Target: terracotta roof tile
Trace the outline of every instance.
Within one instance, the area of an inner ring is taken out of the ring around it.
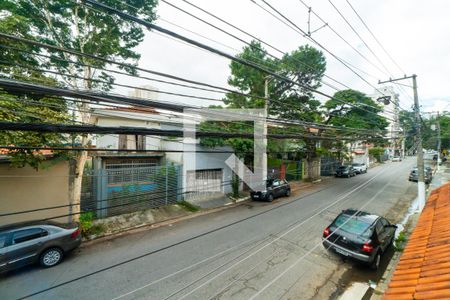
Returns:
[[[398,294],[392,295],[385,295],[383,299],[386,300],[412,300],[413,298],[413,294],[411,293],[412,294],[396,295]]]
[[[408,299],[450,299],[450,183],[447,183],[431,193],[419,219],[415,229],[411,235],[398,264],[388,288],[383,298],[385,300],[393,299],[397,300]]]

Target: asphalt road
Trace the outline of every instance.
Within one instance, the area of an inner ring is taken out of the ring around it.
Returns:
[[[415,184],[407,181],[408,172],[415,163],[412,158],[396,163],[390,163],[370,169],[368,173],[351,178],[341,178],[329,180],[306,191],[297,192],[289,198],[281,198],[271,203],[255,202],[159,228],[129,235],[80,249],[55,268],[47,269],[32,266],[0,277],[0,299],[15,299],[32,295],[29,299],[297,299],[328,298],[336,289],[340,274],[353,269],[353,265],[326,251],[321,244],[322,231],[341,210],[347,208],[357,208],[386,216],[393,221],[398,221],[412,200]]]

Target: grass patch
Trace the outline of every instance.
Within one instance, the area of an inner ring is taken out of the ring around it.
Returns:
[[[182,206],[185,209],[190,212],[196,212],[200,210],[201,209],[200,207],[193,204],[187,201],[183,201],[185,200],[178,202],[178,205]]]
[[[79,219],[80,223],[81,231],[82,236],[86,238],[93,235],[98,235],[102,233],[105,229],[103,225],[99,224],[93,224],[93,219],[94,221],[95,216],[93,212],[87,212],[81,214]]]

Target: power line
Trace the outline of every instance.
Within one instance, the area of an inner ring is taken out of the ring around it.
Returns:
[[[54,50],[66,52],[75,55],[99,60],[110,64],[114,64],[122,67],[126,67],[133,68],[140,71],[146,72],[160,76],[162,76],[177,80],[218,89],[237,94],[247,97],[253,97],[262,99],[266,99],[263,97],[252,95],[247,94],[225,88],[203,83],[186,79],[168,74],[146,69],[141,68],[136,66],[118,62],[107,59],[90,54],[86,53],[82,53],[72,49],[68,49],[33,41],[18,37],[6,34],[0,33],[0,37],[14,40]],[[346,103],[353,107],[358,108],[356,105],[350,104],[343,100],[338,99],[325,94],[308,87],[304,87],[324,96],[335,99],[340,102]],[[374,108],[374,107],[365,104],[361,104],[369,107]],[[268,99],[271,101],[277,101],[272,99]],[[275,73],[276,77],[281,77],[276,74]],[[263,72],[267,72],[264,68]],[[295,85],[296,83],[292,81]],[[365,109],[359,108],[363,110]]]
[[[211,98],[192,95],[186,94],[177,93],[155,89],[145,88],[147,87],[141,87],[123,84],[109,82],[104,80],[89,78],[84,77],[75,75],[67,74],[63,74],[59,72],[46,69],[37,68],[20,64],[15,63],[11,63],[4,61],[0,60],[0,64],[7,65],[19,66],[20,67],[51,74],[85,80],[93,82],[109,84],[113,86],[116,86],[145,91],[170,95],[174,96],[178,96],[202,100],[219,102],[223,103],[223,99],[215,99]]]
[[[287,53],[271,45],[257,37],[221,18],[192,3],[188,1],[182,0],[185,2],[199,10],[220,21],[246,35],[273,49],[283,55],[286,55]],[[253,48],[252,44],[238,37],[211,23],[206,21],[198,16],[194,15],[179,7],[164,0],[160,0],[167,4],[210,26],[232,37]],[[324,77],[325,77],[345,87],[350,89],[350,87],[343,83],[325,74],[324,73]],[[302,61],[295,59],[295,61],[300,63],[310,69],[314,69],[312,66]],[[266,51],[267,54],[277,60],[281,60],[270,53]],[[326,85],[337,90],[335,87],[331,86],[327,83],[322,81]],[[181,26],[177,27],[185,28]]]
[[[367,29],[374,39],[383,50],[386,54],[397,67],[402,73],[402,74],[406,74],[396,61],[395,61],[382,44],[377,38],[367,25],[366,23],[353,6],[349,1],[350,0],[345,0],[360,20],[365,27]]]
[[[333,53],[322,45],[316,40],[309,35],[288,18],[266,1],[264,0],[260,0],[264,3],[284,19],[297,29],[296,32],[300,32],[302,36],[306,37],[317,45],[331,55],[342,64],[354,73],[360,78],[382,95],[385,95],[379,89],[370,83],[353,69],[356,69],[372,77],[377,78],[371,75],[364,71],[354,66],[349,63],[338,57]],[[265,8],[259,4],[254,0],[249,0],[259,7],[271,15],[275,17],[279,20],[279,18]]]
[[[99,134],[119,134],[142,135],[153,135],[162,136],[181,137],[188,131],[176,130],[167,130],[151,128],[135,127],[107,127],[91,125],[58,124],[40,123],[28,123],[6,122],[0,121],[0,130],[17,131],[32,131],[44,133],[69,133],[90,134],[94,133]],[[278,139],[291,139],[306,138],[316,140],[353,140],[356,138],[344,137],[332,137],[311,135],[299,134],[268,134],[267,137]],[[252,139],[255,135],[252,133],[231,133],[217,132],[199,131],[194,133],[198,137],[231,138],[235,137]]]
[[[100,103],[101,102],[111,103],[125,105],[134,105],[148,108],[149,104],[153,107],[168,110],[179,112],[183,112],[185,108],[192,109],[198,108],[200,107],[182,105],[170,104],[168,106],[164,103],[149,99],[146,100],[126,97],[118,95],[114,95],[103,93],[98,93],[86,91],[74,91],[66,89],[45,86],[37,85],[32,83],[12,81],[0,78],[0,85],[9,90],[13,90],[23,92],[28,92],[34,94],[40,94],[44,95],[49,94],[80,99],[81,98]],[[283,124],[298,125],[308,126],[309,127],[326,129],[327,127],[338,130],[354,130],[358,131],[367,130],[358,128],[342,127],[305,122],[301,121],[267,118],[270,121]],[[363,108],[354,105],[352,106],[362,110],[367,111]],[[368,107],[374,108],[369,105]]]
[[[351,48],[360,56],[370,64],[377,69],[382,73],[387,74],[382,70],[357,49],[332,27],[329,22],[327,22],[323,19],[310,7],[302,0],[298,0],[322,22],[328,26],[332,32]]]
[[[337,8],[331,0],[328,0],[329,2],[345,22],[357,36],[366,47],[372,54],[383,67],[392,78],[393,76],[388,69],[381,60],[371,48],[365,41],[358,32],[345,17],[341,11]],[[403,92],[405,93],[406,92],[402,89]],[[410,95],[408,94],[407,94],[408,96]]]
[[[237,62],[243,65],[254,68],[258,70],[266,73],[282,81],[285,81],[303,88],[312,92],[326,97],[332,99],[334,99],[340,102],[343,102],[350,106],[361,109],[363,109],[341,99],[338,99],[320,91],[314,89],[308,86],[303,85],[299,83],[256,64],[245,60],[239,57],[235,57],[220,50],[213,48],[202,43],[191,39],[157,25],[151,23],[136,17],[123,12],[104,4],[98,2],[93,0],[86,0],[84,1],[94,6],[100,7],[108,12],[115,14],[123,18],[128,20],[133,21],[146,27],[149,29],[153,29],[160,32],[173,37],[180,40],[196,46],[229,59]],[[372,111],[367,111],[376,115],[378,114]]]
[[[278,14],[278,15],[289,23],[297,29],[303,37],[306,37],[325,51],[337,60],[353,73],[356,75],[363,81],[370,86],[376,90],[378,89],[374,85],[369,82],[357,72],[353,69],[357,69],[362,72],[366,74],[368,74],[366,72],[361,70],[362,69],[357,68],[336,55],[316,40],[310,36],[303,30],[299,27],[292,21],[288,18],[266,1],[264,0],[260,0]],[[254,0],[249,0],[267,12],[269,12]]]

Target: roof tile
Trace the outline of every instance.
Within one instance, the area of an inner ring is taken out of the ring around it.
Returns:
[[[398,264],[395,272],[383,299],[386,300],[393,299],[397,300],[408,299],[450,299],[450,183],[447,183],[431,193],[414,230],[410,237]]]

